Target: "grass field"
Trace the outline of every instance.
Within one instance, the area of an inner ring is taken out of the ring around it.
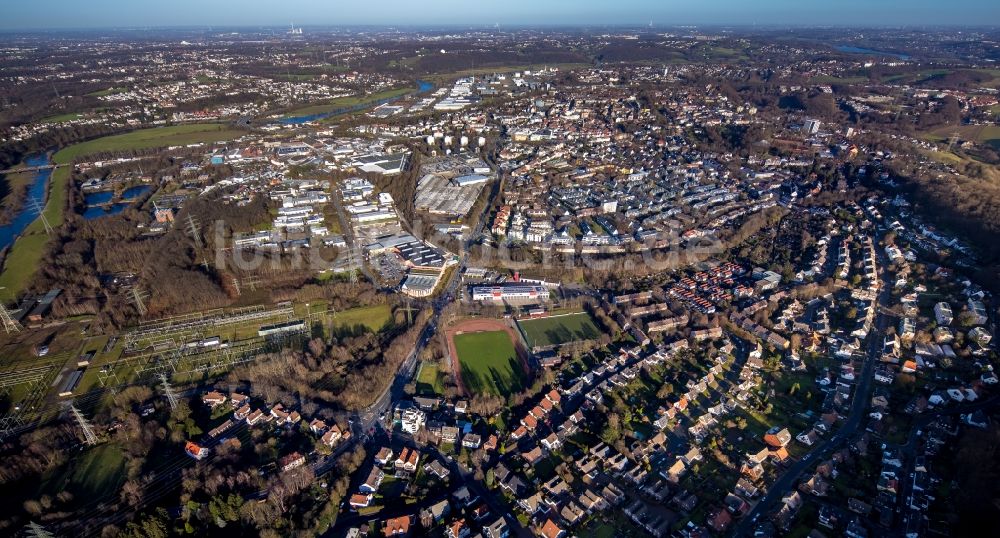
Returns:
[[[97,91],[87,94],[89,96],[99,97],[111,95],[124,92],[126,90],[123,88],[110,88],[103,90]]]
[[[405,87],[383,91],[374,94],[350,96],[336,98],[321,104],[312,105],[294,109],[285,113],[285,117],[294,117],[328,113],[342,108],[362,105],[368,103],[374,103],[381,100],[397,97],[413,91],[417,88]]]
[[[13,245],[5,261],[4,269],[0,276],[0,300],[7,302],[13,300],[28,286],[44,254],[46,245],[48,241],[48,236],[44,234],[21,235]]]
[[[487,331],[455,335],[454,341],[461,367],[462,380],[466,388],[473,393],[489,393],[501,396],[505,396],[522,390],[527,380],[508,333],[504,331]]]
[[[124,464],[123,453],[117,445],[111,444],[104,444],[89,449],[78,457],[58,475],[44,479],[41,484],[43,491],[51,495],[67,489],[73,493],[75,497],[85,499],[101,498],[116,491],[124,480]]]
[[[69,121],[81,118],[81,114],[77,113],[66,113],[64,114],[54,115],[43,118],[38,121],[44,122],[55,123]]]
[[[960,138],[968,140],[973,140],[977,142],[987,143],[992,140],[1000,139],[1000,126],[996,125],[965,125],[961,126],[953,126],[936,129],[926,134],[925,138],[939,142],[946,142],[952,134],[957,133]]]
[[[233,139],[245,133],[217,124],[191,124],[139,130],[124,134],[105,137],[69,146],[55,153],[52,159],[54,163],[65,165],[82,156],[100,152],[144,149]],[[48,239],[41,219],[36,219],[15,242],[8,254],[0,280],[0,300],[8,301],[18,296],[29,284],[44,254]],[[71,173],[69,165],[53,170],[50,180],[48,197],[43,211],[51,226],[58,227],[63,223],[67,194],[67,186]]]
[[[381,330],[392,321],[392,315],[390,305],[386,304],[354,308],[336,313],[333,319],[333,325],[336,327],[352,328],[358,325],[362,325],[375,333]]]
[[[54,155],[53,159],[56,164],[68,164],[78,157],[99,152],[133,150],[229,140],[244,135],[244,131],[228,128],[222,124],[203,123],[201,124],[189,124],[138,130],[123,134],[104,137],[73,145],[61,150]]]
[[[529,320],[519,320],[518,324],[526,338],[528,347],[560,345],[570,342],[582,340],[596,339],[601,333],[588,313],[577,313]]]
[[[416,381],[416,390],[418,394],[427,396],[444,394],[444,386],[441,372],[437,364],[432,362],[423,362]]]

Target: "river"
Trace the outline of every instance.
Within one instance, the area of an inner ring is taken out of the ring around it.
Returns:
[[[41,206],[45,205],[47,189],[52,170],[48,169],[33,172],[34,176],[27,192],[26,198],[19,211],[8,224],[0,226],[0,250],[12,245],[17,236],[21,234],[38,216],[34,206],[33,199]],[[48,156],[44,154],[36,154],[28,157],[24,161],[26,166],[39,166],[49,164]]]
[[[338,109],[328,112],[308,115],[289,117],[277,120],[277,123],[288,125],[298,125],[320,120],[331,117],[393,102],[400,99],[415,94],[422,94],[434,88],[434,84],[430,82],[422,80],[417,80],[418,86],[416,92],[409,92],[405,94],[372,102],[367,102]]]

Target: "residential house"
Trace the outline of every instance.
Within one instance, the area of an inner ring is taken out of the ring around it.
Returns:
[[[315,435],[319,435],[326,431],[328,426],[323,420],[316,418],[310,422],[309,427],[310,431]]]
[[[462,446],[468,448],[472,449],[476,449],[480,447],[481,441],[481,437],[477,434],[466,434],[462,439]]]
[[[389,537],[406,536],[409,532],[411,516],[406,515],[395,518],[388,519],[383,524],[382,532],[384,536]]]
[[[527,451],[522,453],[521,455],[529,465],[534,465],[543,458],[543,453],[540,446],[534,446],[533,448]]]
[[[304,465],[306,461],[305,456],[297,452],[294,452],[285,456],[279,460],[279,465],[282,471],[288,471]]]
[[[496,520],[489,524],[483,526],[482,533],[485,538],[509,538],[509,530],[507,526],[506,521],[503,517],[498,517]]]
[[[392,459],[394,454],[393,450],[389,447],[382,447],[376,455],[374,461],[383,466],[387,464]]]
[[[261,422],[266,422],[271,417],[263,412],[264,411],[258,409],[258,410],[252,412],[246,416],[246,422],[249,426],[253,426]]]
[[[362,493],[376,493],[384,478],[384,474],[382,470],[377,467],[373,467],[369,473],[364,483],[359,488]]]
[[[418,451],[405,446],[400,453],[399,457],[395,461],[395,469],[408,472],[412,472],[416,471],[420,456]]]
[[[774,426],[766,432],[763,438],[764,442],[769,446],[776,449],[778,448],[785,447],[790,442],[792,437],[788,429],[778,426]]]
[[[517,501],[518,506],[530,516],[532,516],[538,512],[547,513],[549,510],[549,505],[545,502],[544,495],[540,492],[536,492],[529,496],[521,498]]]
[[[700,450],[696,446],[692,446],[681,458],[688,467],[692,466],[694,462],[703,460]]]
[[[244,404],[244,405],[238,408],[234,413],[234,418],[238,420],[243,420],[247,419],[251,412],[251,408],[248,404]]]
[[[458,441],[459,433],[459,428],[452,426],[443,426],[441,429],[441,441],[445,443],[449,443],[453,444]]]
[[[355,509],[367,508],[370,504],[374,496],[370,493],[365,494],[361,493],[357,493],[352,495],[349,501],[350,506]]]
[[[664,478],[675,484],[677,484],[686,472],[687,468],[682,458],[677,458],[674,462],[663,474]]]
[[[425,411],[431,411],[435,410],[439,406],[441,402],[439,398],[434,398],[415,396],[412,401],[422,410]]]
[[[218,406],[226,402],[227,398],[224,394],[216,391],[211,391],[203,395],[202,399],[203,403],[213,409]]]
[[[467,538],[470,534],[470,530],[464,519],[457,519],[448,525],[446,535],[449,538]]]
[[[586,515],[586,511],[576,503],[572,501],[567,501],[559,513],[562,518],[568,525],[573,526],[580,522]]]
[[[495,476],[501,488],[510,495],[516,498],[521,497],[527,489],[526,483],[517,475],[507,469],[500,464],[495,471]]]
[[[540,529],[540,535],[544,538],[563,538],[567,532],[560,527],[551,519],[547,519]]]
[[[443,465],[439,461],[435,459],[429,463],[424,465],[424,470],[442,480],[446,479],[450,475],[450,470]]]
[[[719,533],[724,533],[733,521],[731,514],[726,509],[720,508],[708,519],[708,525],[714,530]]]
[[[557,435],[553,433],[548,436],[541,441],[541,443],[547,450],[551,451],[559,449],[562,445],[562,442]]]
[[[441,521],[450,514],[451,507],[447,500],[442,500],[422,510],[421,513],[421,523],[426,529]]]
[[[327,431],[321,438],[321,442],[325,445],[331,448],[344,436],[339,429],[335,424],[334,427]]]

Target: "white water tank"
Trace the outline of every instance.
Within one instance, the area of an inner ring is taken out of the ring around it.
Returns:
[[[485,137],[479,136],[477,142],[478,146],[484,146],[486,142],[486,141]]]
[[[453,142],[453,137],[450,135],[446,135],[444,138],[444,144],[447,145],[451,145]]]
[[[463,147],[468,145],[469,141],[468,137],[463,135],[460,139],[460,143]]]
[[[433,145],[435,141],[434,137],[429,135],[429,136],[426,137],[426,143],[429,145]]]

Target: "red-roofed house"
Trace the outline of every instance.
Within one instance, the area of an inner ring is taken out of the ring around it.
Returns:
[[[381,465],[385,465],[392,459],[393,455],[393,450],[389,447],[382,447],[379,451],[375,457],[375,461]]]
[[[459,519],[449,524],[447,531],[447,536],[450,538],[467,538],[470,534],[469,528],[466,524],[464,519]]]
[[[327,424],[322,420],[317,418],[310,422],[309,426],[310,430],[313,434],[322,434],[327,428]]]
[[[420,454],[417,450],[410,449],[409,447],[404,447],[399,456],[395,462],[396,469],[400,469],[409,472],[415,471],[419,462]]]
[[[383,525],[383,536],[404,536],[408,534],[410,525],[410,516],[402,516],[390,519],[385,521]]]
[[[211,408],[214,408],[224,403],[228,399],[225,395],[219,392],[215,391],[211,391],[203,395],[203,403],[207,405]]]
[[[373,497],[373,494],[366,494],[358,493],[353,495],[350,499],[350,506],[355,509],[364,508],[368,507]]]
[[[522,425],[529,430],[534,430],[537,426],[537,420],[533,416],[529,414],[524,417],[521,421]]]
[[[338,427],[335,425],[331,429],[324,434],[321,439],[321,442],[327,446],[332,447],[341,439],[342,435]]]
[[[732,521],[732,517],[726,509],[718,509],[714,516],[711,517],[709,521],[709,526],[717,532],[722,533],[729,527]]]
[[[540,530],[541,535],[546,538],[563,538],[567,532],[561,528],[551,519],[547,519]]]
[[[306,460],[305,456],[297,452],[294,452],[280,459],[279,465],[284,472],[301,466],[305,464]]]

